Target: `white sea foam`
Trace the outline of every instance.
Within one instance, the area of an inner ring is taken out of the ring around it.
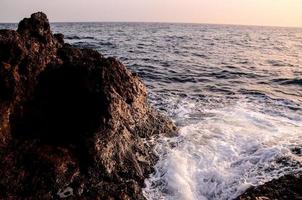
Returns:
[[[272,179],[288,173],[301,170],[301,155],[295,153],[292,149],[301,148],[302,134],[302,122],[301,117],[293,112],[287,115],[281,116],[277,114],[264,112],[265,105],[261,105],[239,101],[238,103],[220,108],[216,108],[207,110],[203,110],[203,116],[198,123],[188,124],[184,125],[180,130],[180,135],[175,138],[161,138],[156,147],[156,151],[160,158],[156,166],[156,171],[150,178],[145,181],[146,187],[144,190],[144,194],[147,199],[172,199],[197,200],[210,199],[232,199],[236,197],[252,185],[257,185],[262,184]],[[181,104],[176,109],[179,117],[183,116],[185,119],[188,112],[188,108],[192,112],[197,109],[192,106],[192,101],[185,104]]]

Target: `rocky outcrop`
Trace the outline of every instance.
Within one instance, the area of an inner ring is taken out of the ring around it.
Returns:
[[[275,179],[262,185],[256,187],[252,187],[248,189],[245,193],[238,197],[237,200],[301,200],[302,198],[302,175],[300,174],[292,174],[290,175],[285,175],[278,179]]]
[[[147,102],[146,88],[139,78],[128,70],[123,64],[113,58],[105,58],[96,51],[88,49],[77,49],[65,43],[62,34],[53,35],[46,15],[42,13],[35,13],[29,18],[23,19],[19,24],[17,31],[11,30],[0,30],[0,199],[57,199],[61,198],[72,199],[143,199],[142,192],[145,177],[152,172],[152,167],[156,161],[156,157],[152,152],[152,148],[147,141],[151,137],[160,134],[172,135],[176,132],[174,125],[166,118],[150,107]]]

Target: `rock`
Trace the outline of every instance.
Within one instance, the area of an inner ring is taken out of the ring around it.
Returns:
[[[64,43],[64,37],[61,33],[53,35],[46,15],[40,12],[22,20],[19,24],[17,31],[9,30],[0,30],[0,175],[0,199],[56,199],[60,198],[71,199],[144,199],[142,192],[144,180],[152,171],[152,167],[158,158],[152,153],[152,146],[146,141],[151,137],[161,134],[171,136],[176,133],[176,129],[171,121],[150,107],[147,102],[146,87],[138,77],[130,72],[123,64],[113,58],[106,58],[94,50],[76,48]]]
[[[291,174],[289,175],[285,175],[278,179],[275,179],[262,185],[256,187],[252,187],[250,188],[243,194],[238,197],[237,200],[301,200],[302,198],[302,175],[300,174]]]

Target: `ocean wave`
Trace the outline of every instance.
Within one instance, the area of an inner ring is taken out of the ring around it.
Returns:
[[[262,108],[261,105],[243,101],[217,109],[218,108],[210,109],[205,108],[203,112],[208,113],[201,117],[199,122],[183,126],[180,130],[180,136],[173,138],[161,138],[156,148],[156,153],[159,155],[160,159],[155,168],[155,173],[150,178],[146,180],[146,187],[144,192],[146,199],[184,199],[188,200],[211,199],[233,199],[245,191],[249,186],[261,184],[289,173],[301,171],[301,158],[302,145],[298,143],[302,138],[300,131],[302,127],[301,121],[286,117],[274,116],[261,112]],[[194,104],[189,104],[188,110],[184,109],[180,116],[187,118],[186,113],[192,113],[191,109],[196,109]]]
[[[94,40],[95,38],[90,36],[86,36],[82,37],[74,35],[70,36],[65,36],[65,39],[72,40],[88,39]]]
[[[75,42],[71,44],[74,46],[80,48],[87,48],[98,49],[99,47],[100,46],[96,43],[88,42],[79,41],[81,42]]]
[[[302,79],[296,78],[290,79],[284,78],[280,78],[282,79],[274,79],[271,81],[276,82],[282,85],[295,85],[302,86]]]

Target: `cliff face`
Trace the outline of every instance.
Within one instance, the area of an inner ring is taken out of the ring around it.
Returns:
[[[89,49],[78,49],[64,43],[63,34],[52,35],[46,15],[42,13],[35,13],[29,18],[23,19],[19,24],[17,31],[9,30],[0,30],[0,175],[0,199],[48,199],[59,198],[82,199],[143,199],[141,190],[144,179],[152,171],[152,167],[156,161],[156,156],[152,154],[152,149],[145,141],[152,136],[160,134],[173,135],[176,131],[174,125],[167,119],[151,108],[147,102],[146,88],[137,76],[133,74],[122,64],[113,58],[105,58],[97,52]]]

